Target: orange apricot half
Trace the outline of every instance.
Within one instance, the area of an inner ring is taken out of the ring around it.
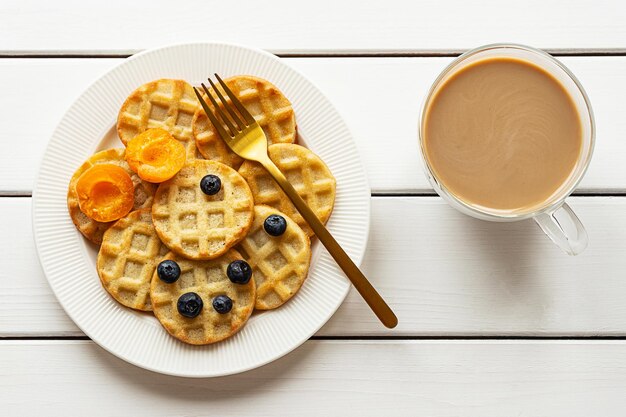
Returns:
[[[121,167],[111,164],[97,164],[85,171],[79,178],[76,184],[76,191],[78,198],[80,210],[87,216],[94,220],[101,222],[110,222],[121,218],[130,212],[134,204],[134,186],[130,175]]]
[[[184,145],[173,137],[170,133],[163,129],[157,128],[153,128],[147,130],[136,136],[128,142],[126,152],[126,160],[133,171],[137,173],[141,179],[148,182],[157,183],[163,182],[173,177],[185,165],[186,153]]]

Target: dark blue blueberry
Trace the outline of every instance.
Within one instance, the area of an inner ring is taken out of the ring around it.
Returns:
[[[219,295],[214,298],[212,303],[213,307],[217,312],[221,314],[225,314],[231,311],[233,304],[232,300],[228,296],[224,295]]]
[[[201,180],[200,187],[203,192],[208,195],[215,195],[220,191],[221,187],[221,181],[219,177],[211,174],[204,176]]]
[[[246,284],[249,282],[252,275],[252,270],[250,266],[246,261],[242,260],[235,260],[228,265],[227,271],[227,275],[231,282],[238,284]]]
[[[286,231],[287,225],[285,218],[279,215],[273,214],[265,218],[264,224],[264,228],[267,233],[273,236],[280,236]]]
[[[164,260],[158,264],[157,270],[157,274],[159,278],[163,281],[167,283],[173,283],[178,280],[181,272],[179,265],[175,261],[171,260]]]
[[[181,315],[189,318],[193,318],[199,315],[202,310],[203,306],[203,302],[200,296],[194,292],[190,292],[184,294],[180,296],[177,303],[177,307],[178,311]]]

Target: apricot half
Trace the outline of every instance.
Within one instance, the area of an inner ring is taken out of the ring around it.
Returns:
[[[136,136],[128,142],[126,152],[126,160],[132,170],[138,174],[140,178],[146,181],[156,183],[163,182],[171,178],[183,167],[186,157],[186,153],[184,145],[175,139],[170,133],[163,129],[157,128],[151,128]]]
[[[131,177],[123,168],[112,164],[97,164],[85,171],[79,178],[76,184],[76,191],[78,198],[80,210],[87,216],[94,220],[101,222],[110,222],[121,218],[130,212],[134,204],[134,186]]]

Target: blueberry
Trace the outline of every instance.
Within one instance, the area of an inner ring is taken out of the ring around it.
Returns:
[[[265,218],[264,224],[264,228],[266,232],[270,235],[275,236],[280,236],[286,231],[287,225],[285,218],[279,215],[273,214]]]
[[[157,270],[157,274],[160,279],[166,283],[173,283],[178,280],[181,272],[179,265],[175,261],[171,260],[164,260],[158,264]]]
[[[203,302],[199,295],[193,292],[189,292],[184,294],[180,296],[177,303],[177,307],[178,311],[181,315],[189,318],[193,318],[199,315],[203,307]]]
[[[213,307],[217,312],[221,314],[225,314],[231,311],[233,304],[232,300],[228,296],[224,295],[219,295],[214,298],[212,303]]]
[[[249,282],[252,275],[252,270],[250,266],[246,261],[240,260],[235,260],[228,265],[227,271],[227,275],[231,282],[238,284],[246,284]]]
[[[215,195],[220,191],[221,187],[221,182],[220,178],[214,175],[210,174],[205,176],[201,179],[200,186],[201,190],[208,195]]]

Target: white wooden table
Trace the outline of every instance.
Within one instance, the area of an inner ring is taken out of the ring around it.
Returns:
[[[552,416],[623,416],[626,412],[626,5],[625,1],[481,1],[479,6],[465,0],[427,1],[363,1],[267,2],[112,0],[89,6],[79,0],[40,1],[2,0],[0,12],[0,415],[67,416],[325,415]],[[354,292],[318,335],[288,356],[265,367],[232,377],[198,380],[163,376],[129,365],[99,348],[77,329],[54,298],[38,263],[31,232],[31,191],[40,158],[53,128],[71,102],[91,82],[133,52],[169,43],[200,40],[232,41],[268,49],[308,76],[329,96],[351,128],[368,172],[373,194],[371,234],[363,269],[398,313],[400,324],[393,332],[383,329]],[[417,111],[426,90],[440,70],[460,52],[483,44],[504,41],[528,44],[554,52],[580,79],[592,100],[597,122],[597,148],[588,174],[570,201],[589,231],[590,247],[579,257],[566,257],[532,223],[492,224],[467,218],[445,205],[426,183],[416,149]]]

